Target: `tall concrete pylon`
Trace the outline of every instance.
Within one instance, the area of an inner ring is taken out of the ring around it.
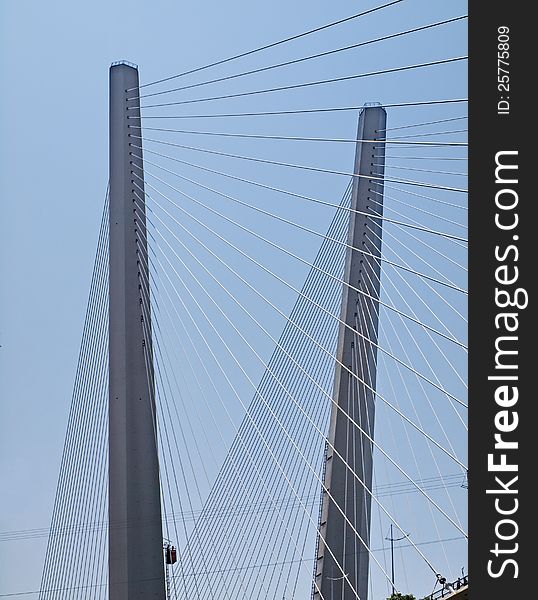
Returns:
[[[122,61],[110,67],[110,150],[109,343],[109,600],[165,600],[161,509],[152,352],[149,285],[142,273],[148,264],[144,194],[143,189],[143,151],[130,145],[129,125],[140,126],[139,83],[138,68]]]
[[[333,395],[333,402],[328,438],[313,590],[313,600],[367,600],[369,583],[369,560],[373,448],[370,438],[374,439],[375,400],[373,390],[376,385],[376,346],[378,338],[378,302],[380,290],[380,262],[370,255],[351,248],[362,249],[379,258],[381,250],[382,220],[371,216],[374,212],[382,216],[385,149],[386,114],[382,106],[365,106],[360,113],[354,169],[354,176],[350,211],[344,281],[363,292],[359,292],[347,286],[343,285],[339,333]],[[359,427],[350,422],[346,415],[350,415]],[[353,372],[358,378],[353,377],[347,369]],[[355,477],[345,463],[354,471]]]

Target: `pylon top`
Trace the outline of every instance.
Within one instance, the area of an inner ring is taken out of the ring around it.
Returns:
[[[119,60],[121,61],[116,61],[111,63],[111,67],[115,66],[124,65],[128,66],[132,68],[138,69],[138,65],[134,63],[124,60]]]

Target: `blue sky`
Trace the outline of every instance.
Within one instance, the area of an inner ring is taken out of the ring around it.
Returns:
[[[271,3],[224,2],[183,3],[160,0],[149,3],[138,0],[82,3],[53,0],[44,4],[28,0],[3,0],[0,6],[0,76],[3,91],[0,100],[0,194],[2,209],[0,244],[0,472],[1,490],[0,531],[48,528],[58,471],[108,171],[108,67],[112,61],[124,59],[138,63],[142,82],[151,81],[309,29],[376,5],[372,2],[275,1]],[[361,105],[366,101],[397,102],[466,96],[465,68],[460,65],[428,70],[427,76],[419,73],[368,79],[254,100],[194,105],[195,110],[264,110],[321,106]],[[326,60],[218,88],[224,93],[326,78],[466,54],[465,24],[409,37],[404,41],[347,53],[333,62]],[[466,13],[466,2],[445,3],[409,0],[381,14],[330,31],[207,74],[220,75],[312,53]],[[287,148],[275,143],[263,146],[253,141],[218,142],[193,136],[185,138],[188,144],[347,171],[352,168],[352,146]],[[189,122],[189,129],[354,137],[357,114],[344,113],[328,120],[317,117],[235,123]],[[38,589],[45,538],[0,542],[0,593]],[[234,172],[313,195],[339,198],[348,182],[344,179],[301,175],[252,167],[241,169]],[[388,112],[393,125],[466,114],[465,105],[444,110],[413,109]],[[287,217],[324,232],[329,222],[328,211],[313,210],[305,217],[303,205],[278,205]],[[300,236],[290,238],[283,230],[278,235],[310,261],[320,241]],[[273,265],[299,286],[306,273],[304,268],[281,259]],[[276,297],[285,312],[292,306],[293,297],[283,292]],[[232,162],[207,160],[203,165],[232,170]],[[242,239],[250,253],[263,252],[256,243]],[[266,357],[272,348],[267,342],[260,342],[260,350]],[[276,319],[269,322],[276,334],[283,323]],[[186,97],[204,96],[203,88]],[[225,192],[234,193],[235,187],[226,183]],[[193,153],[187,160],[202,160]]]

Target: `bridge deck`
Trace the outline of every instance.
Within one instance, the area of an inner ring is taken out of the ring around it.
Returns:
[[[451,600],[467,600],[469,599],[469,595],[468,593],[469,589],[468,585],[465,585],[465,586],[451,593],[448,593],[450,594],[444,597]]]
[[[457,581],[452,584],[452,589],[445,589],[439,590],[430,596],[429,596],[424,600],[469,600],[469,596],[468,592],[469,588],[467,578],[464,578]]]

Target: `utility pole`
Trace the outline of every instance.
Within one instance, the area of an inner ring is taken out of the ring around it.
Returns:
[[[162,530],[152,351],[149,286],[147,279],[147,254],[145,208],[142,179],[132,175],[134,170],[143,178],[142,151],[129,145],[129,125],[140,126],[139,85],[138,68],[121,61],[110,67],[110,195],[109,298],[109,600],[165,600],[165,588],[162,546]]]
[[[373,256],[380,257],[382,228],[380,219],[371,216],[374,212],[382,216],[386,118],[386,111],[379,105],[365,105],[359,117],[354,173],[353,185],[347,242],[348,246],[344,277],[345,282],[364,292],[362,294],[347,286],[343,287],[337,355],[333,393],[333,402],[326,454],[313,595],[314,600],[331,598],[331,594],[340,600],[367,600],[368,595],[372,468],[372,444],[369,437],[373,439],[375,406],[373,390],[376,384],[376,347],[378,336],[378,311],[380,264]],[[359,425],[360,429],[349,422],[346,413]],[[351,466],[358,480],[350,472],[345,462]],[[363,249],[369,254],[364,254],[351,248]],[[356,374],[354,378],[347,369]]]
[[[408,537],[408,534],[403,535],[402,537],[396,538],[393,537],[393,525],[391,522],[390,527],[390,537],[384,539],[390,541],[391,555],[391,575],[392,593],[393,597],[396,593],[395,584],[395,575],[394,554],[394,541],[400,541]]]

